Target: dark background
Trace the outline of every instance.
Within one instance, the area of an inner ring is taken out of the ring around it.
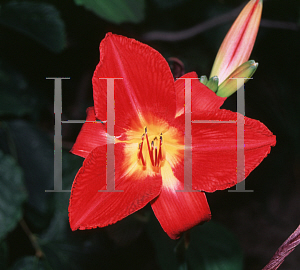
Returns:
[[[182,242],[169,240],[158,224],[149,207],[108,228],[73,232],[69,229],[67,212],[69,193],[44,193],[46,189],[53,189],[54,109],[54,82],[45,77],[71,77],[63,82],[63,93],[62,120],[85,120],[85,109],[93,104],[91,78],[99,59],[99,45],[107,31],[133,38],[152,46],[166,58],[175,57],[182,61],[186,72],[195,71],[200,75],[209,75],[216,54],[223,39],[245,2],[234,0],[191,0],[99,1],[109,9],[97,8],[96,1],[80,1],[90,5],[88,9],[70,0],[49,0],[45,1],[0,1],[0,224],[0,269],[223,269],[263,269],[277,249],[300,223],[300,119],[299,58],[300,38],[299,34],[300,12],[300,2],[295,0],[272,0],[264,1],[262,20],[253,52],[250,58],[258,62],[259,66],[253,78],[245,87],[246,116],[260,120],[277,136],[277,144],[259,167],[254,170],[246,180],[246,188],[255,191],[250,193],[231,193],[220,191],[207,195],[213,216],[211,223],[192,229],[189,249],[185,252]],[[84,159],[68,154],[80,129],[80,124],[62,124],[63,153],[63,189],[70,189],[73,180]],[[154,31],[165,32],[176,32],[190,28],[196,25],[200,26],[197,34],[187,38],[178,33],[168,40],[153,39],[150,34]],[[300,268],[299,247],[289,256],[280,269],[293,270]],[[223,108],[236,111],[236,94],[226,100]],[[202,28],[204,22],[209,22],[207,30]],[[223,14],[229,14],[224,21]]]

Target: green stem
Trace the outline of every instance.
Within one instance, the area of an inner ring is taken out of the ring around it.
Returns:
[[[32,245],[35,250],[35,256],[38,258],[43,258],[44,256],[44,254],[38,243],[37,238],[30,230],[27,224],[23,218],[19,221],[19,223],[25,233],[29,239]]]

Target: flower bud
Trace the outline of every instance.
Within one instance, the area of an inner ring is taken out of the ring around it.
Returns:
[[[207,77],[204,75],[202,77],[201,75],[200,82],[205,85],[206,85],[208,81]]]
[[[224,80],[220,85],[216,94],[221,97],[228,97],[237,91],[237,84],[236,80],[233,79],[235,78],[249,78],[244,80],[245,83],[250,79],[255,72],[259,64],[254,61],[255,60],[251,60],[246,62],[241,65]]]
[[[262,8],[262,0],[251,0],[244,8],[239,15],[230,29],[222,43],[219,50],[217,55],[211,72],[210,77],[217,76],[219,77],[219,82],[220,84],[238,67],[249,59],[250,55],[252,51],[257,34],[261,18]]]
[[[206,86],[212,90],[213,92],[217,92],[218,88],[218,86],[219,80],[217,76],[213,76],[215,77],[210,78],[206,84]]]

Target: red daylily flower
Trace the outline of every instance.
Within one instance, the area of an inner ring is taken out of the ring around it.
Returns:
[[[115,82],[115,182],[115,189],[124,192],[97,192],[106,189],[107,136],[107,124],[85,122],[71,152],[85,158],[83,165],[76,176],[72,188],[69,209],[69,217],[72,230],[102,227],[112,224],[139,210],[149,203],[165,232],[173,239],[178,238],[181,233],[200,223],[210,220],[211,214],[204,192],[212,192],[225,189],[237,184],[237,151],[236,124],[219,123],[192,123],[192,177],[193,188],[202,192],[175,192],[184,188],[184,136],[185,126],[184,103],[184,80],[174,81],[167,62],[159,53],[150,47],[135,40],[109,33],[100,44],[100,61],[93,75],[94,107],[87,108],[87,121],[107,120],[107,95],[106,82],[98,78],[124,78]],[[276,142],[275,137],[261,122],[245,117],[245,177],[267,156]],[[225,100],[195,79],[192,82],[192,120],[237,120],[237,113],[219,109]],[[182,78],[199,78],[194,71],[183,76]]]

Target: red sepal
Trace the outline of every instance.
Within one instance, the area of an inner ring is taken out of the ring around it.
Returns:
[[[87,116],[86,121],[89,121],[84,123],[74,145],[73,146],[70,152],[76,155],[86,158],[90,152],[98,146],[105,145],[107,144],[106,129],[106,123],[96,122],[96,118],[95,116],[94,107],[90,107],[86,109]],[[90,122],[91,121],[95,121],[94,123]]]

